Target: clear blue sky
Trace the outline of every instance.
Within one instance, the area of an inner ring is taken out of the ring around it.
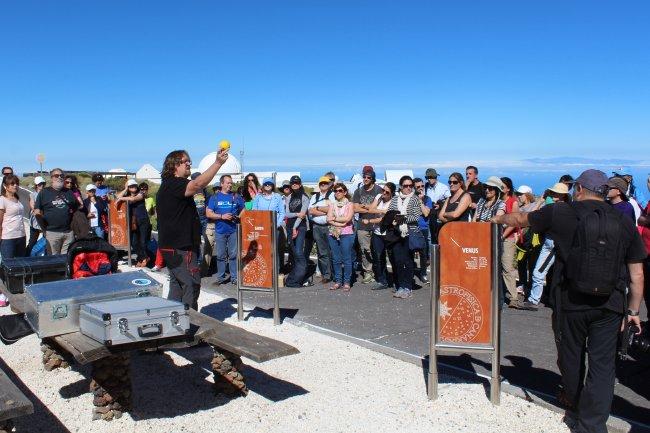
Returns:
[[[176,147],[187,148],[195,160],[215,148],[219,139],[230,138],[237,155],[244,140],[247,165],[318,163],[392,163],[503,160],[558,156],[616,157],[646,160],[650,135],[650,3],[646,0],[621,2],[597,1],[345,1],[36,1],[23,0],[0,2],[0,141],[2,162],[22,171],[36,170],[35,154],[45,152],[48,167],[106,169],[117,166],[135,170],[147,161],[159,167],[165,154]]]

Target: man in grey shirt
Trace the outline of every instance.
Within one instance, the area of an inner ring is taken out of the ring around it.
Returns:
[[[361,262],[364,275],[362,282],[367,284],[374,282],[373,261],[371,249],[371,239],[375,224],[368,221],[376,216],[367,212],[376,197],[382,193],[382,188],[376,185],[376,175],[372,167],[364,167],[362,184],[354,193],[352,201],[354,205],[354,211],[359,214],[359,218],[357,228],[357,239],[359,244],[361,256]]]

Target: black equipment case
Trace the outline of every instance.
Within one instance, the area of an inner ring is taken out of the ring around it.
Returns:
[[[58,255],[27,257],[22,257],[3,259],[1,267],[2,280],[10,293],[15,294],[24,293],[24,287],[32,284],[62,280],[67,278],[67,255]]]

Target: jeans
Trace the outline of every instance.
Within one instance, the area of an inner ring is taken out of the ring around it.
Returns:
[[[543,291],[544,285],[548,271],[554,262],[555,257],[551,257],[547,264],[546,262],[550,255],[554,248],[554,242],[552,239],[546,238],[541,249],[532,274],[532,286],[528,301],[534,304],[539,304]],[[542,265],[546,263],[546,267]]]
[[[222,234],[216,233],[215,236],[216,258],[217,264],[217,280],[222,282],[225,280],[226,266],[227,261],[230,274],[230,278],[232,282],[237,282],[237,233],[234,232],[230,234]]]
[[[170,286],[168,295],[168,299],[176,301],[188,305],[193,309],[198,310],[198,300],[200,292],[201,281],[197,258],[195,251],[189,251],[170,249],[160,249],[168,269],[170,277]]]
[[[350,284],[352,275],[352,252],[354,247],[355,235],[353,234],[340,235],[339,239],[337,239],[332,236],[328,236],[328,240],[331,252],[332,252],[334,282],[342,284]]]
[[[317,248],[318,260],[318,267],[322,277],[327,279],[332,280],[332,274],[331,253],[328,239],[329,237],[329,229],[327,225],[321,225],[313,224],[312,228],[313,236]]]
[[[291,287],[302,286],[305,275],[307,272],[307,262],[305,256],[305,240],[307,231],[305,225],[300,225],[297,230],[297,237],[288,241],[291,249],[293,252],[293,265],[291,270],[285,280],[285,285]]]
[[[404,288],[410,290],[412,289],[414,270],[413,254],[409,247],[409,241],[408,236],[402,238],[392,246],[393,255],[394,255],[395,266],[393,270],[395,274],[396,284],[397,288]]]
[[[91,227],[91,229],[99,238],[104,239],[104,233],[105,233],[101,226],[97,225],[99,226]]]
[[[389,259],[393,269],[396,269],[393,258],[392,250],[388,249],[385,244],[383,236],[373,233],[372,238],[372,247],[374,256],[375,268],[375,272],[374,277],[377,283],[389,286],[386,256],[387,254]]]
[[[418,275],[421,277],[427,277],[427,270],[429,261],[430,249],[430,233],[428,228],[424,229],[420,228],[420,230],[424,238],[425,242],[425,249],[419,252],[419,264]]]
[[[17,257],[26,257],[26,238],[27,237],[23,236],[19,238],[9,239],[2,239],[0,242],[0,254],[3,260],[5,259]]]
[[[69,245],[73,242],[74,238],[74,234],[71,230],[66,232],[62,232],[46,231],[45,236],[47,244],[47,254],[50,255],[66,254],[68,250]]]

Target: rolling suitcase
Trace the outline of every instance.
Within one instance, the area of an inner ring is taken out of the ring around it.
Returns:
[[[125,299],[92,303],[82,305],[80,312],[80,330],[85,335],[108,346],[113,346],[128,343],[186,335],[189,331],[190,325],[188,312],[189,307],[178,302],[156,297],[145,297],[147,298]]]
[[[107,300],[162,295],[162,285],[142,271],[119,273],[72,280],[67,280],[36,284],[27,287],[25,291],[25,317],[40,338],[54,336],[79,331],[79,309],[82,304]]]
[[[21,257],[2,259],[2,278],[5,286],[11,294],[19,294],[24,292],[24,288],[29,285],[66,279],[67,267],[67,255],[53,255],[49,256]]]

